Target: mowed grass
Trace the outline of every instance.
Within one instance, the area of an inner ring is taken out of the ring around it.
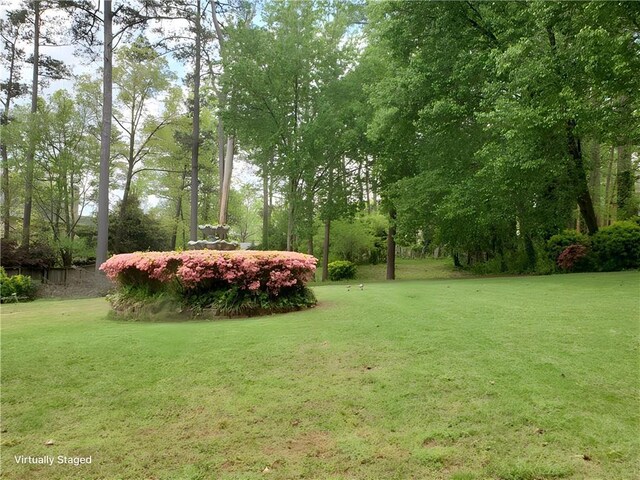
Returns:
[[[448,257],[435,259],[431,257],[413,259],[397,258],[396,263],[396,280],[403,280],[447,279],[456,278],[471,278],[472,274],[467,271],[455,268],[452,259]],[[373,265],[357,265],[356,275],[356,279],[340,281],[341,283],[358,285],[361,282],[380,282],[386,280],[386,265],[383,263]],[[319,282],[312,285],[321,285],[320,278],[320,267],[315,274]]]
[[[2,477],[9,479],[483,479],[637,479],[640,423],[639,377],[640,279],[638,272],[619,273],[376,283],[347,291],[345,284],[315,287],[320,306],[312,310],[262,318],[209,322],[165,323],[129,323],[107,319],[108,305],[104,299],[44,301],[2,307]],[[13,455],[92,456],[90,466],[17,465]]]

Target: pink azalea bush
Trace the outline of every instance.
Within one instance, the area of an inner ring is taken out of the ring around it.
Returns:
[[[295,252],[269,251],[232,251],[192,250],[180,252],[138,252],[113,256],[99,267],[110,279],[125,284],[150,280],[166,284],[176,279],[184,289],[193,289],[210,280],[219,281],[244,290],[255,291],[261,289],[275,296],[284,288],[298,285],[302,286],[314,277],[317,261],[315,257]]]
[[[314,277],[317,260],[312,256],[294,252],[270,251],[233,251],[191,250],[180,252],[138,252],[113,256],[100,267],[110,279],[118,282],[122,291],[135,290],[154,293],[163,292],[178,296],[183,301],[210,306],[216,302],[226,305],[232,303],[247,305],[249,300],[254,310],[269,310],[268,305],[276,305],[275,312],[315,304],[314,296],[304,285]]]

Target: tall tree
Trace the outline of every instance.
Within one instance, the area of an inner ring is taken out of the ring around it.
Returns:
[[[195,242],[198,238],[198,201],[199,181],[198,177],[199,163],[200,129],[200,92],[201,70],[202,27],[202,17],[201,4],[200,0],[196,0],[196,8],[193,22],[195,35],[194,68],[193,79],[194,84],[193,89],[193,114],[192,137],[191,166],[191,189],[190,204],[191,208],[190,219],[190,240]]]
[[[51,232],[54,245],[58,250],[64,267],[71,266],[75,249],[77,226],[89,202],[93,187],[93,179],[97,171],[97,156],[99,145],[97,139],[88,132],[96,128],[95,119],[86,104],[75,101],[66,91],[62,90],[54,93],[48,103],[41,108],[42,122],[42,129],[36,154],[36,174],[34,184],[34,201]]]
[[[39,71],[40,61],[39,57],[40,37],[40,24],[41,2],[37,0],[33,0],[33,7],[34,16],[33,23],[34,27],[33,34],[33,64],[31,90],[31,124],[30,129],[35,131],[35,116],[37,112]],[[33,179],[35,146],[35,140],[31,140],[27,152],[25,160],[26,167],[25,178],[25,196],[23,216],[22,244],[25,248],[29,248],[33,189]]]
[[[9,164],[5,129],[8,124],[12,100],[27,93],[28,86],[20,82],[20,67],[24,59],[24,50],[19,47],[19,42],[23,35],[28,13],[26,9],[8,11],[6,20],[0,20],[0,37],[2,41],[2,51],[0,55],[0,63],[5,69],[7,76],[0,84],[0,90],[3,94],[2,103],[2,116],[0,120],[0,152],[2,164],[2,192],[3,208],[2,212],[3,222],[3,238],[8,238],[11,232],[11,195],[9,173]]]
[[[141,170],[144,159],[152,153],[152,141],[159,131],[172,121],[175,110],[163,111],[156,115],[150,114],[148,110],[151,103],[168,90],[173,74],[169,71],[167,60],[156,52],[144,37],[138,37],[131,45],[120,49],[117,55],[118,64],[114,69],[114,82],[117,87],[116,113],[113,117],[125,136],[125,146],[118,154],[124,159],[124,182],[122,203],[126,205],[134,178]]]
[[[115,43],[127,34],[131,34],[137,29],[143,28],[152,20],[172,17],[163,15],[171,12],[164,4],[150,0],[141,0],[134,4],[125,4],[118,6],[114,13],[111,0],[102,0],[103,12],[100,16],[100,8],[95,8],[90,0],[64,0],[58,2],[60,7],[70,12],[73,19],[72,33],[75,41],[85,49],[90,55],[94,55],[94,50],[100,43],[96,36],[101,26],[103,31],[102,49],[103,67],[103,99],[99,182],[98,193],[98,228],[96,258],[96,272],[108,256],[109,228],[109,181],[111,150],[111,138],[113,102],[113,55]],[[114,20],[117,27],[117,31],[113,30]]]
[[[370,92],[376,112],[369,130],[377,150],[378,169],[385,186],[384,199],[395,207],[400,237],[412,238],[405,229],[411,227],[413,240],[419,232],[449,244],[454,251],[501,253],[506,248],[526,251],[530,269],[535,265],[535,243],[566,227],[577,203],[590,234],[598,228],[588,183],[584,139],[604,142],[617,135],[633,139],[633,103],[627,92],[638,90],[638,78],[629,73],[638,69],[638,50],[632,10],[621,4],[510,2],[385,2],[370,5],[370,53],[388,64]]]
[[[305,2],[273,2],[264,5],[262,24],[241,24],[230,30],[225,47],[229,52],[223,56],[225,85],[229,92],[226,122],[237,130],[243,145],[264,152],[272,151],[274,161],[270,173],[283,179],[285,183],[284,192],[288,215],[287,226],[287,250],[296,248],[298,233],[310,234],[313,215],[313,194],[316,181],[308,177],[323,171],[317,164],[323,159],[309,157],[303,146],[305,133],[316,117],[322,92],[344,72],[352,45],[344,41],[347,25],[344,6],[336,2],[319,3]]]
[[[111,145],[112,113],[113,109],[113,46],[114,38],[113,34],[112,5],[111,0],[103,0],[103,7],[104,11],[103,18],[103,74],[102,117],[99,181],[98,192],[98,207],[97,211],[98,223],[96,259],[96,272],[100,267],[107,259],[109,232],[109,188]]]

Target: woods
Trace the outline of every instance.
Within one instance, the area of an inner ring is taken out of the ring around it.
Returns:
[[[332,260],[348,260],[356,263],[387,262],[387,279],[394,279],[396,252],[451,255],[456,265],[488,272],[544,272],[558,268],[548,253],[550,239],[568,229],[593,237],[604,227],[626,219],[637,226],[640,141],[640,5],[634,2],[482,2],[240,1],[102,2],[25,2],[2,13],[1,123],[3,244],[49,245],[61,267],[88,260],[100,265],[110,254],[136,250],[180,250],[199,236],[197,225],[227,221],[233,238],[259,249],[298,251],[315,255],[324,281]],[[220,198],[224,181],[231,181],[230,198]],[[85,64],[65,65],[60,59],[71,56]]]

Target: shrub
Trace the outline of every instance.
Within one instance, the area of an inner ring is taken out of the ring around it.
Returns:
[[[640,267],[640,227],[635,222],[627,221],[613,223],[609,226],[601,228],[597,233],[592,236],[592,246],[601,270],[608,271],[615,271],[625,269],[631,269]]]
[[[131,193],[126,203],[120,201],[110,216],[109,241],[109,250],[116,253],[133,252],[143,250],[160,250],[168,247],[169,236],[160,223],[154,216],[144,212],[137,194]]]
[[[546,243],[546,249],[549,259],[555,264],[557,264],[558,257],[566,248],[572,245],[582,245],[586,247],[590,247],[590,241],[589,237],[574,230],[565,230],[563,233],[552,236]]]
[[[332,222],[330,238],[332,257],[338,260],[345,260],[359,264],[368,263],[374,261],[378,261],[381,255],[378,251],[379,247],[379,239],[375,234],[376,227],[374,223],[367,224],[367,217],[360,217],[350,220],[337,220]],[[383,253],[385,251],[386,243],[382,248]]]
[[[0,267],[0,298],[4,301],[14,301],[15,299],[28,300],[35,298],[36,291],[36,287],[29,276],[22,275],[8,276],[3,267]]]
[[[328,264],[328,269],[329,279],[333,281],[337,281],[342,280],[351,279],[355,278],[356,274],[356,265],[349,261],[335,261]]]
[[[589,271],[589,250],[585,245],[575,244],[566,248],[557,258],[557,265],[561,270],[569,272]]]
[[[31,244],[28,249],[21,246],[14,240],[2,239],[0,246],[1,257],[0,258],[0,264],[5,267],[15,267],[44,268],[51,267],[55,264],[56,258],[56,253],[50,246],[44,243],[36,242]]]
[[[181,252],[139,252],[114,256],[101,266],[109,278],[117,281],[120,287],[119,303],[126,297],[139,302],[141,298],[150,298],[160,295],[171,295],[176,301],[195,312],[209,307],[222,315],[247,315],[297,309],[315,304],[313,294],[305,288],[305,283],[312,279],[316,268],[316,259],[311,256],[293,252],[255,251],[235,251],[227,252],[208,250],[194,250]]]

